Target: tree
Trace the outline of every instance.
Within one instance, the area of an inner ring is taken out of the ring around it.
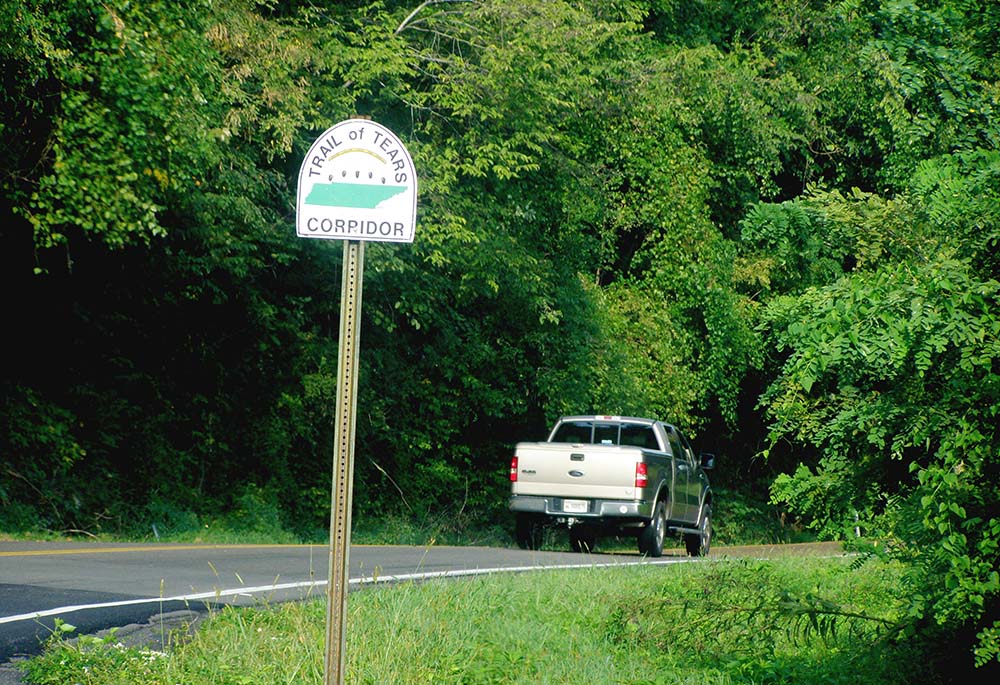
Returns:
[[[768,335],[779,354],[779,374],[762,399],[771,420],[772,451],[786,441],[807,446],[815,456],[774,481],[772,499],[805,516],[821,534],[847,538],[858,524],[889,547],[887,553],[909,561],[919,591],[909,600],[913,625],[942,626],[951,632],[968,625],[979,631],[977,663],[996,659],[996,626],[1000,580],[997,575],[1000,523],[996,506],[1000,435],[996,428],[1000,399],[996,365],[1000,325],[997,319],[999,285],[985,265],[982,234],[957,227],[987,222],[995,210],[990,196],[942,195],[954,161],[949,157],[924,167],[913,186],[920,191],[893,202],[898,211],[884,218],[877,251],[865,240],[869,258],[795,294],[775,298],[764,312]],[[854,240],[870,236],[856,208],[870,206],[871,200],[860,195],[830,204],[822,215],[824,235],[846,254],[865,255]],[[969,179],[995,178],[994,153],[963,158],[980,160],[970,171]],[[789,203],[788,212],[799,217],[798,203]],[[752,225],[761,229],[759,214]]]

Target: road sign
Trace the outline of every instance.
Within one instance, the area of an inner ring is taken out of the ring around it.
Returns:
[[[384,127],[368,119],[351,119],[339,123],[327,130],[314,141],[301,164],[298,182],[296,212],[296,231],[298,236],[310,238],[396,242],[413,242],[416,213],[417,180],[411,156],[396,135]]]
[[[355,426],[364,254],[364,241],[412,242],[415,228],[417,181],[412,159],[394,133],[367,118],[346,120],[325,131],[310,148],[299,170],[296,207],[296,235],[307,238],[338,239],[344,241],[335,434],[335,450],[332,478],[327,618],[324,675],[324,685],[339,685],[344,683],[348,578],[353,478]]]

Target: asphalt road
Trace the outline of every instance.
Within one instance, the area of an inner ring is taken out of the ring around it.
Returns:
[[[103,543],[0,542],[0,663],[39,652],[42,641],[50,634],[57,618],[75,626],[79,634],[148,621],[151,616],[186,610],[201,610],[223,604],[257,604],[325,596],[329,554],[328,546],[266,545],[107,544]],[[689,561],[681,549],[667,550],[661,559],[649,560],[633,554],[581,554],[478,547],[353,546],[350,553],[350,581],[352,587],[407,579],[460,576],[497,572],[528,571],[543,568],[635,564],[668,564]],[[716,548],[711,556],[753,556],[762,558],[785,554],[838,554],[840,545],[787,545],[751,548]]]
[[[329,546],[269,545],[105,544],[99,543],[0,542],[0,662],[39,651],[41,641],[50,635],[57,618],[75,626],[81,635],[105,628],[143,622],[154,614],[191,609],[200,610],[222,604],[257,604],[325,595],[329,561]],[[442,547],[352,546],[349,575],[352,586],[403,579],[483,573],[503,569],[534,569],[543,567],[641,562],[639,556],[581,555],[556,552],[527,552],[515,549]]]

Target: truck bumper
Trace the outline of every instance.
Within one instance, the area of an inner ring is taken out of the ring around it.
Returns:
[[[514,495],[509,498],[509,509],[514,512],[538,514],[558,519],[562,518],[585,522],[592,519],[595,523],[601,520],[616,520],[615,523],[626,524],[629,520],[646,521],[652,517],[654,502],[625,500],[607,500],[597,499],[577,500],[565,498],[521,495]],[[582,511],[572,505],[586,502],[586,510]]]

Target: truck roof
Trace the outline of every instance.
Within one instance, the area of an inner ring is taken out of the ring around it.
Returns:
[[[559,422],[574,421],[610,421],[636,423],[653,424],[659,422],[654,419],[614,415],[573,415],[571,416],[564,416],[559,419]]]
[[[554,434],[556,427],[563,423],[572,422],[583,422],[587,421],[629,423],[652,426],[657,424],[661,425],[668,434],[676,433],[677,429],[674,425],[654,419],[640,417],[636,417],[613,415],[570,415],[559,418],[550,434]]]

